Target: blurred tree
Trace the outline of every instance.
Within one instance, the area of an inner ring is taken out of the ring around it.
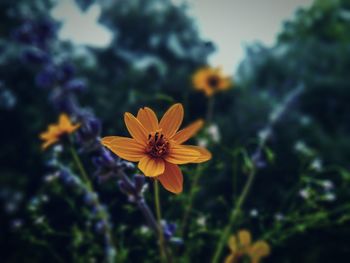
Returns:
[[[294,126],[294,141],[302,137],[311,146],[319,150],[326,162],[348,166],[348,157],[350,153],[350,143],[348,136],[350,129],[349,115],[350,111],[349,101],[350,97],[350,77],[348,73],[350,68],[350,36],[350,7],[348,1],[337,1],[317,0],[309,9],[299,9],[294,20],[285,22],[284,28],[278,37],[276,45],[271,48],[266,48],[260,45],[250,46],[247,51],[247,57],[240,67],[238,73],[242,86],[252,88],[257,87],[260,92],[275,95],[279,98],[299,83],[303,83],[306,88],[304,95],[300,98],[299,125]]]
[[[131,106],[135,109],[142,105],[149,105],[156,108],[165,108],[165,101],[167,105],[172,101],[188,100],[188,96],[191,91],[191,75],[199,67],[206,64],[208,55],[214,50],[213,44],[200,38],[193,20],[188,16],[185,5],[178,6],[173,4],[171,0],[152,0],[148,1],[133,0],[129,1],[96,1],[101,7],[102,11],[99,21],[113,32],[113,40],[107,48],[101,49],[91,49],[101,70],[96,71],[94,67],[86,71],[92,80],[94,104],[97,102],[97,111],[108,120],[113,120],[113,125],[117,125],[115,119],[126,110],[130,110]],[[97,93],[99,100],[95,100]]]

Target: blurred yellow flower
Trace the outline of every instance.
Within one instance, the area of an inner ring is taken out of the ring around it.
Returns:
[[[195,89],[203,91],[205,95],[209,97],[213,95],[217,92],[225,90],[231,88],[232,84],[231,78],[223,75],[221,68],[216,68],[204,67],[195,72],[192,78],[193,85]]]
[[[263,241],[257,241],[252,244],[251,236],[250,232],[246,230],[240,230],[237,235],[232,235],[229,239],[228,245],[231,251],[230,255],[226,256],[225,263],[237,263],[241,262],[246,258],[251,263],[259,263],[262,258],[268,256],[270,253],[270,247],[267,242]]]
[[[183,176],[178,164],[195,163],[199,163],[207,161],[211,158],[211,153],[204,148],[197,146],[181,145],[196,133],[203,125],[203,121],[199,120],[179,131],[178,130],[182,122],[184,113],[183,106],[179,103],[170,107],[159,123],[157,117],[153,110],[147,107],[139,109],[137,117],[127,112],[124,116],[124,120],[127,128],[132,138],[121,137],[117,136],[110,136],[102,138],[102,144],[117,155],[126,160],[134,162],[138,162],[138,168],[143,172],[145,176],[152,177],[159,179],[164,188],[173,193],[181,193],[183,188]]]
[[[64,114],[60,114],[59,119],[57,124],[51,124],[46,131],[40,134],[40,139],[43,140],[42,149],[44,150],[46,149],[53,144],[60,140],[61,137],[72,133],[80,127],[80,124],[77,124],[73,125],[69,118],[66,114],[62,113]]]

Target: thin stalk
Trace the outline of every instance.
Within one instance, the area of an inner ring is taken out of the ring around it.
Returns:
[[[213,117],[214,109],[214,102],[215,104],[214,96],[212,96],[208,98],[208,102],[206,118],[206,121],[209,125],[211,122]]]
[[[72,142],[71,141],[70,150],[71,154],[76,165],[83,179],[83,181],[88,190],[95,193],[93,186],[82,163],[79,156],[76,151],[74,147]],[[107,227],[107,234],[109,237],[111,241],[111,245],[115,247],[115,248],[117,252],[117,249],[114,244],[115,244],[115,240],[112,234],[112,231],[108,224]],[[101,218],[107,222],[108,222],[109,219],[108,215],[105,211],[101,210],[100,214]],[[98,207],[102,207],[102,206],[98,197],[97,197],[96,201]],[[107,258],[107,262],[112,262],[111,260]]]
[[[81,161],[73,145],[71,143],[70,150],[71,154],[75,163],[77,167],[78,168],[83,180],[89,189],[90,190],[92,191],[93,189],[92,185],[87,174]]]
[[[248,176],[248,179],[231,213],[230,217],[229,222],[226,226],[220,238],[213,257],[212,263],[217,263],[219,260],[224,246],[229,236],[232,227],[240,212],[240,210],[246,198],[250,191],[253,182],[255,177],[257,167],[256,166],[262,154],[262,151],[271,135],[273,126],[280,120],[298,96],[300,95],[304,88],[304,85],[301,83],[293,90],[288,94],[282,104],[273,112],[270,115],[269,121],[263,130],[266,134],[259,144],[251,159],[253,166]]]
[[[158,223],[158,227],[159,249],[161,260],[163,262],[167,262],[166,259],[166,251],[164,243],[164,237],[161,222],[161,218],[162,218],[161,214],[161,210],[159,196],[159,189],[158,180],[154,180],[154,194],[156,213]]]
[[[233,202],[235,202],[237,197],[237,192],[238,176],[238,172],[237,157],[237,153],[234,153],[233,160],[232,168],[233,172],[233,181],[232,179],[233,184],[232,188],[233,192],[233,196],[232,198]]]
[[[234,223],[239,215],[241,208],[245,201],[249,193],[256,174],[255,169],[252,169],[252,170],[248,176],[247,182],[246,183],[238,199],[234,209],[232,210],[229,221],[220,237],[219,242],[216,248],[212,261],[212,263],[216,263],[219,261],[222,251],[227,240],[230,234],[230,232],[234,224]]]

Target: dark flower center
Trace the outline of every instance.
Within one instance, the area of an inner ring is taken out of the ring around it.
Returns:
[[[64,131],[61,132],[56,135],[56,138],[63,143],[66,144],[69,142],[69,136],[68,132]]]
[[[150,155],[151,157],[155,158],[159,158],[163,157],[168,154],[169,148],[169,143],[167,139],[165,138],[163,134],[159,132],[155,132],[148,135],[148,140],[146,149],[146,153]]]
[[[214,88],[214,89],[218,87],[220,81],[218,76],[214,75],[213,75],[211,76],[207,79],[207,81],[208,85],[212,88]]]

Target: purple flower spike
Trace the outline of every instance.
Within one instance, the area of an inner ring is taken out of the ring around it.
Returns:
[[[57,69],[52,65],[46,65],[43,70],[39,72],[37,76],[36,77],[36,83],[39,87],[44,88],[49,88],[53,86],[56,83],[57,79],[57,73],[56,75]]]
[[[80,92],[86,90],[87,88],[85,80],[76,78],[69,81],[64,85],[64,87],[67,91]]]
[[[88,142],[87,143],[93,140],[96,140],[99,135],[100,135],[101,127],[101,123],[97,118],[91,117],[82,117],[83,121],[81,122],[84,123],[82,127],[79,129],[78,134],[79,139],[82,144],[84,144],[84,142]]]
[[[143,188],[146,182],[145,177],[145,176],[139,174],[135,174],[134,178],[134,182],[137,193],[138,192],[142,191]]]
[[[37,48],[33,48],[30,48],[23,51],[22,56],[22,61],[25,63],[42,64],[48,62],[49,58],[47,53]]]
[[[66,61],[61,64],[59,68],[59,81],[63,82],[63,83],[68,81],[73,78],[76,72],[76,70],[73,64],[69,62]]]
[[[163,227],[164,237],[168,240],[170,240],[174,235],[176,231],[177,227],[175,223],[169,223],[165,222],[163,223]]]

